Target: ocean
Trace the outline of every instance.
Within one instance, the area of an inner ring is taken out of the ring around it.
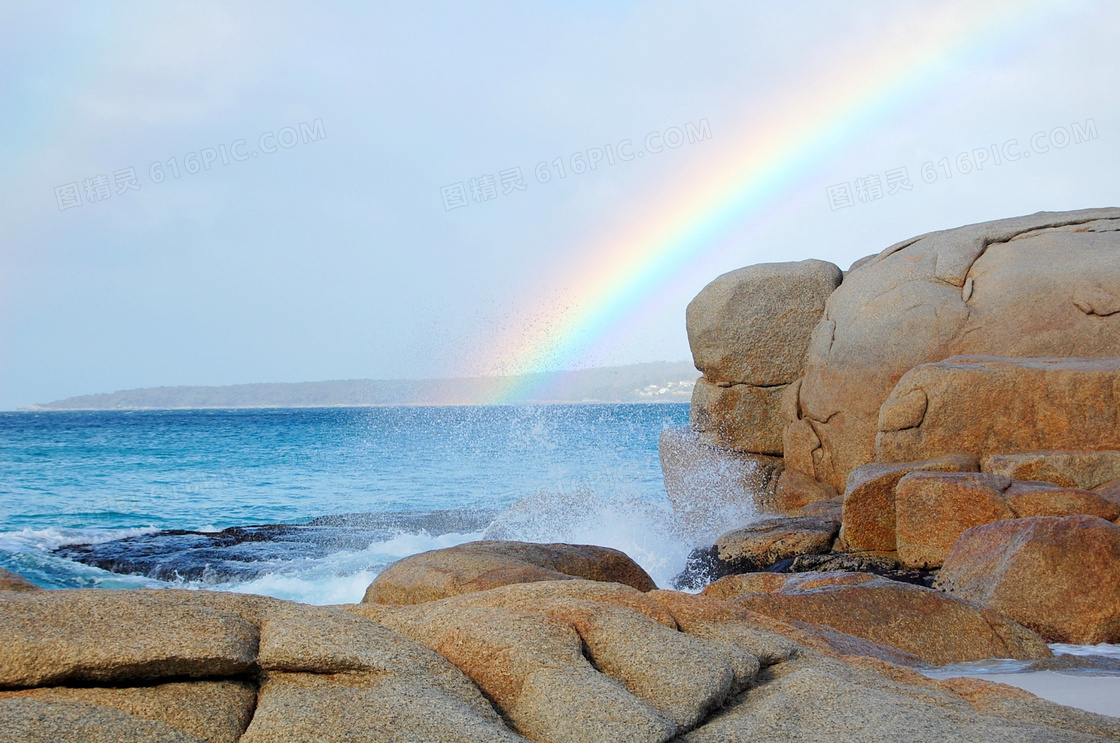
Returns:
[[[675,404],[42,412],[0,413],[0,564],[50,588],[173,586],[252,592],[318,604],[358,601],[379,570],[403,556],[482,538],[591,543],[623,549],[663,586],[669,586],[693,546],[715,534],[687,533],[674,518],[664,491],[656,446],[662,429],[688,423],[688,405]]]

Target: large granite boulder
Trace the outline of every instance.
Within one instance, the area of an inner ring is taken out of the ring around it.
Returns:
[[[1120,357],[1098,358],[1012,358],[977,356],[961,356],[915,367],[903,376],[881,408],[876,451],[880,461],[895,462],[929,458],[962,451],[981,456],[1050,449],[1120,449]]]
[[[854,268],[828,299],[824,316],[813,332],[796,401],[796,419],[787,427],[784,446],[787,465],[842,488],[850,470],[874,460],[880,408],[904,373],[916,366],[967,353],[1015,357],[1120,356],[1120,263],[1114,259],[1120,246],[1120,209],[1093,209],[1060,213],[1043,213],[932,233],[898,243]],[[915,395],[899,413],[917,416],[920,401]]]
[[[726,568],[723,572],[744,572],[760,570],[786,559],[806,554],[819,554],[827,552],[831,549],[840,527],[838,522],[829,518],[806,516],[793,517],[779,517],[763,519],[721,535],[715,542],[716,555]]]
[[[851,551],[890,551],[896,548],[896,515],[895,488],[902,478],[913,472],[926,471],[955,472],[976,472],[979,468],[978,458],[968,455],[951,455],[928,460],[893,464],[873,463],[859,466],[849,474],[843,498],[842,527],[840,541],[843,549]]]
[[[1096,517],[1083,515],[1060,518],[1042,517],[1002,521],[965,531],[951,550],[938,577],[938,587],[957,596],[999,611],[1041,634],[1047,641],[1088,644],[1120,642],[1120,526]]]
[[[13,593],[3,596],[0,626],[5,641],[0,648],[0,687],[27,687],[69,682],[117,684],[173,677],[193,678],[231,676],[255,671],[258,636],[257,627],[236,614],[177,601],[159,591],[113,591],[77,590]]]
[[[687,331],[695,365],[703,374],[692,397],[692,424],[710,443],[741,451],[781,455],[784,423],[779,412],[783,390],[799,377],[812,329],[822,317],[826,300],[843,279],[841,269],[826,261],[810,260],[799,262],[760,264],[732,271],[713,280],[689,303],[686,314]]]
[[[993,610],[980,608],[935,590],[876,577],[858,582],[849,577],[844,582],[814,581],[811,576],[788,581],[777,591],[760,593],[745,593],[730,600],[731,604],[786,621],[798,621],[826,625],[851,635],[900,649],[929,663],[942,664],[989,658],[1030,658],[1049,657],[1050,651],[1039,636]]]
[[[591,580],[622,583],[644,591],[655,589],[657,585],[642,568],[622,552],[610,548],[587,545],[543,544],[507,541],[479,541],[413,555],[397,561],[381,572],[367,590],[363,603],[416,604],[517,583],[585,578]]]
[[[1044,481],[1065,487],[1091,490],[1112,481],[1120,479],[1120,451],[1032,451],[1028,452],[993,454],[985,457],[981,463],[981,471],[1005,475],[1015,480],[1026,481]]]
[[[78,708],[90,710],[95,718],[99,711],[85,705],[114,710],[144,720],[164,725],[210,743],[236,743],[247,728],[257,702],[256,686],[244,680],[227,679],[215,681],[171,682],[132,687],[56,686],[0,692],[0,707],[8,700],[23,699],[50,705],[77,704]],[[120,740],[135,740],[119,728]],[[11,729],[5,729],[5,739],[10,740]],[[131,727],[137,723],[126,723]]]

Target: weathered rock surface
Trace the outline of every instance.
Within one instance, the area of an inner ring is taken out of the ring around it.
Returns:
[[[22,576],[6,569],[0,568],[0,591],[24,592],[40,590],[40,588],[33,583]]]
[[[204,739],[187,733],[162,723],[144,719],[101,705],[75,700],[50,700],[31,698],[0,698],[0,728],[7,743],[119,743],[124,740],[133,743],[203,743]]]
[[[854,663],[812,655],[785,663],[773,680],[751,689],[723,714],[683,738],[689,743],[726,743],[730,741],[797,741],[807,743],[831,743],[835,741],[859,741],[863,743],[894,743],[901,740],[1008,743],[1021,743],[1025,740],[1065,742],[1106,739],[1120,734],[1120,726],[1115,720],[1035,700],[1019,690],[974,679],[955,679],[950,682],[932,681],[910,671],[871,660]]]
[[[993,454],[1041,450],[1120,449],[1120,358],[1011,358],[980,356],[957,356],[935,363],[920,365],[905,373],[882,406],[876,449],[879,460],[889,462],[913,461],[963,451],[982,457]],[[905,415],[896,411],[912,408],[912,400],[923,399],[921,414]]]
[[[0,615],[0,631],[7,639],[0,648],[0,687],[26,687],[69,682],[100,683],[126,683],[140,680],[174,677],[210,677],[235,675],[255,670],[258,637],[256,627],[235,614],[188,603],[179,603],[157,591],[113,591],[79,590],[62,592],[44,591],[5,594]]]
[[[0,692],[0,708],[7,699],[28,699],[48,704],[72,702],[83,703],[119,711],[140,719],[162,724],[210,743],[236,743],[247,728],[255,707],[257,694],[255,685],[239,680],[175,682],[136,687],[75,687],[55,686],[16,691]],[[133,740],[125,736],[120,740]]]
[[[252,722],[242,739],[242,743],[305,743],[309,741],[328,743],[379,743],[383,741],[436,741],[452,743],[511,743],[525,739],[508,730],[492,710],[483,715],[478,708],[416,679],[393,674],[387,675],[359,673],[320,674],[304,673],[269,673],[262,685],[259,702]]]
[[[841,284],[842,272],[837,266],[819,259],[799,262],[759,264],[726,273],[712,281],[689,304],[686,313],[687,331],[695,365],[710,383],[746,384],[763,387],[787,384],[800,377],[802,361],[813,328],[822,317],[827,297]]]
[[[907,567],[924,568],[939,567],[959,536],[970,528],[1016,516],[1003,495],[1012,482],[1007,476],[982,473],[913,472],[902,478],[896,488],[896,538],[898,559]]]
[[[880,409],[903,374],[916,367],[966,353],[1020,357],[1120,357],[1120,264],[1114,259],[1120,244],[1120,209],[1093,209],[1059,213],[1042,213],[932,233],[898,243],[853,270],[828,299],[824,317],[813,330],[797,397],[797,419],[788,426],[784,441],[786,465],[842,488],[850,470],[874,460]],[[901,426],[907,416],[917,418],[922,402],[916,395],[887,416],[892,425]],[[1049,444],[1030,448],[1107,448],[1097,441],[1091,447]],[[919,459],[934,455],[898,455],[900,459]]]
[[[1042,517],[1002,521],[972,529],[963,534],[952,549],[938,577],[938,586],[950,593],[1001,612],[1039,633],[1047,641],[1091,644],[1120,641],[1120,530],[1120,526],[1096,517],[1079,515],[1062,518]]]
[[[925,471],[958,472],[974,472],[979,470],[979,461],[971,455],[957,454],[928,460],[891,464],[873,463],[860,466],[850,473],[844,495],[843,524],[840,540],[844,549],[852,551],[890,551],[895,549],[896,515],[895,488],[901,479],[912,472]]]
[[[762,499],[760,504],[764,510],[784,515],[812,515],[798,512],[803,508],[815,503],[838,500],[840,496],[831,485],[817,481],[801,472],[787,468],[781,472],[772,497]]]
[[[784,465],[781,457],[735,452],[714,447],[704,442],[700,435],[688,427],[664,429],[659,440],[659,454],[667,495],[674,509],[686,527],[693,533],[713,532],[713,536],[726,528],[725,524],[748,521],[762,504],[772,497]]]
[[[690,425],[706,443],[730,450],[781,456],[783,448],[783,433],[785,422],[780,413],[780,403],[785,386],[760,387],[744,384],[716,385],[702,377],[696,382],[691,399]]]
[[[995,611],[981,609],[934,590],[876,577],[872,580],[851,584],[811,585],[787,584],[777,592],[743,594],[731,600],[732,604],[780,619],[823,624],[849,634],[900,649],[930,663],[941,664],[994,657],[1017,658],[1047,657],[1050,653],[1041,638]]]
[[[1022,482],[1010,480],[1007,476],[988,473],[957,473],[917,472],[906,475],[896,487],[896,512],[897,556],[905,567],[925,569],[940,567],[961,534],[974,527],[1006,519],[1048,516],[1090,515],[1113,521],[1120,517],[1120,505],[1090,491],[1063,487],[1045,482]]]
[[[725,601],[744,594],[759,593],[773,593],[790,588],[795,591],[806,590],[826,585],[853,585],[875,581],[879,578],[872,574],[837,571],[832,572],[782,573],[758,572],[724,576],[706,587],[701,594]]]
[[[1069,488],[1091,490],[1111,481],[1120,479],[1120,451],[1032,451],[1010,454],[994,454],[985,457],[981,464],[981,471],[1005,475],[1014,480],[1047,482]]]
[[[480,541],[414,555],[400,560],[381,572],[367,590],[364,602],[399,604],[415,604],[516,583],[584,578],[592,580],[622,583],[646,591],[657,587],[645,571],[622,552],[608,548],[586,545],[542,544],[515,542]]]

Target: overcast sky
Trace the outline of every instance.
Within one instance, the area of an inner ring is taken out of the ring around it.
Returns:
[[[893,90],[821,151],[788,158],[788,176],[760,204],[712,233],[671,279],[645,286],[609,343],[562,363],[577,366],[688,358],[683,307],[716,274],[755,262],[824,258],[842,266],[918,233],[1037,211],[1120,205],[1120,3],[689,2],[327,3],[57,3],[5,0],[0,15],[0,410],[81,394],[164,385],[456,376],[515,369],[518,358],[502,358],[501,335],[561,320],[620,235],[636,234],[691,197],[749,145],[830,122],[806,120],[829,91]],[[939,57],[911,80],[906,53],[920,44]],[[628,140],[643,156],[607,162],[604,146]],[[571,156],[597,147],[605,159],[579,174]],[[903,168],[911,188],[887,192],[888,174]],[[520,167],[524,189],[500,179]],[[674,148],[672,128],[696,135]],[[1007,19],[995,28],[972,23],[978,17]]]

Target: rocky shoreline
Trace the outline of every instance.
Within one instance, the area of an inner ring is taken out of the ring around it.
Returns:
[[[675,586],[700,593],[662,589],[622,552],[594,546],[483,541],[407,557],[382,571],[359,604],[317,607],[258,596],[183,590],[43,591],[12,573],[0,573],[0,726],[12,741],[632,741],[701,743],[763,739],[809,741],[1099,741],[1120,739],[1120,720],[1051,703],[1013,687],[972,678],[932,679],[914,669],[995,658],[1021,659],[1043,669],[1061,666],[1046,643],[1120,643],[1120,208],[1034,215],[923,235],[858,261],[847,272],[822,261],[751,266],[717,278],[689,305],[687,323],[696,366],[704,375],[693,392],[691,427],[664,431],[660,449],[667,493],[682,520],[726,526],[720,538],[696,551]],[[209,536],[183,532],[158,537],[197,540],[204,548],[219,539],[254,541],[248,532]],[[720,518],[745,506],[765,517],[738,524]]]

